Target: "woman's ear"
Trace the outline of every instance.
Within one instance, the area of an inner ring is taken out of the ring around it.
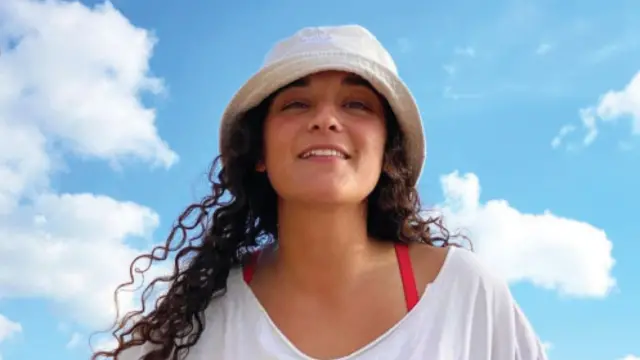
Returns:
[[[266,167],[263,161],[261,159],[256,165],[256,171],[259,172],[264,172],[266,171]]]

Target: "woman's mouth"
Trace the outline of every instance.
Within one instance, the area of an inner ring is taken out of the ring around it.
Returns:
[[[331,157],[345,159],[349,157],[346,153],[336,149],[324,148],[316,148],[304,152],[298,156],[302,159],[307,159],[315,157]]]

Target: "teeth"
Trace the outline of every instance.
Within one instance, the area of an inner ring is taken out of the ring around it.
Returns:
[[[339,151],[332,149],[315,149],[304,153],[301,158],[308,158],[314,156],[322,156],[329,157],[334,156],[332,157],[346,158],[346,155]]]

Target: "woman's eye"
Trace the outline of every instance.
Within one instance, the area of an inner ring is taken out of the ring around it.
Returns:
[[[307,108],[308,106],[307,104],[299,101],[293,101],[285,104],[282,108],[282,110],[295,109]]]
[[[345,106],[351,109],[364,110],[369,110],[369,108],[364,102],[358,101],[350,101],[346,103]]]

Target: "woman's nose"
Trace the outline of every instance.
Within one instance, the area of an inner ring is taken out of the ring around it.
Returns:
[[[340,116],[339,109],[333,104],[326,103],[318,105],[309,123],[309,131],[326,131],[337,132],[342,131],[342,125],[340,120]]]

